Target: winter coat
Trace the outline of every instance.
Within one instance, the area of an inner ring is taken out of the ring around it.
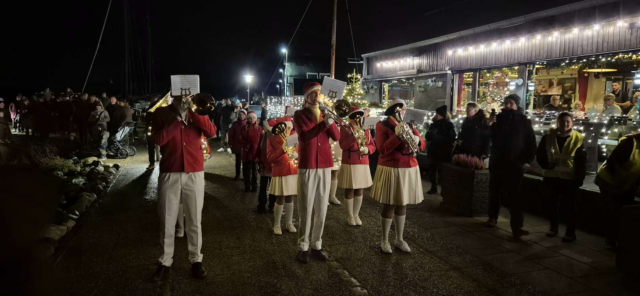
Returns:
[[[418,166],[418,162],[417,158],[410,154],[410,150],[400,139],[395,132],[395,127],[398,125],[389,116],[386,121],[381,121],[376,124],[376,131],[375,142],[380,155],[377,165],[395,168],[410,168]],[[419,134],[419,133],[415,127],[413,129],[413,135],[420,137],[420,143],[418,145],[418,150],[421,151],[425,150],[426,142]]]
[[[334,165],[331,148],[329,140],[339,141],[340,137],[339,131],[335,123],[327,126],[321,114],[320,121],[316,122],[315,114],[310,109],[307,108],[294,112],[293,123],[295,129],[299,135],[299,155],[298,164],[300,169],[313,169],[332,168]]]
[[[472,118],[465,118],[462,124],[461,131],[457,139],[461,141],[458,147],[457,153],[471,155],[480,158],[483,156],[487,157],[489,155],[491,138],[490,127],[487,123],[484,111],[480,109]]]
[[[491,127],[491,151],[489,168],[491,172],[504,173],[515,173],[520,174],[524,173],[523,169],[523,165],[529,163],[534,160],[536,153],[536,141],[534,132],[530,120],[524,115],[515,110],[504,110],[496,116],[496,120]]]
[[[356,138],[349,130],[345,128],[340,128],[340,137],[339,144],[342,151],[342,156],[341,154],[343,164],[356,165],[360,164],[365,165],[369,165],[369,155],[373,154],[376,150],[376,147],[371,136],[369,131],[367,130],[364,131],[366,139],[366,146],[369,150],[367,155],[361,157],[359,152]]]
[[[259,148],[264,132],[258,121],[254,125],[246,124],[242,130],[242,133],[240,139],[240,145],[243,150],[242,156],[242,160],[246,162],[249,161],[254,161],[258,160],[260,151]]]
[[[456,138],[455,128],[452,122],[448,119],[443,118],[443,119],[435,121],[431,124],[425,136],[427,143],[427,153],[430,158],[435,158],[441,161],[447,162],[450,161],[453,149],[453,145]]]
[[[269,137],[267,141],[267,159],[271,165],[271,168],[273,177],[280,177],[298,174],[298,167],[289,159],[288,154],[284,151],[283,147],[285,144],[285,139],[278,135],[274,135]]]
[[[230,128],[229,126],[233,123],[232,114],[233,116],[235,107],[232,105],[226,105],[221,108],[220,109],[220,117],[221,129],[224,130],[229,130]]]
[[[241,140],[243,129],[246,123],[246,119],[241,121],[237,121],[233,123],[231,128],[229,129],[228,138],[228,142],[234,154],[241,154],[243,149]]]

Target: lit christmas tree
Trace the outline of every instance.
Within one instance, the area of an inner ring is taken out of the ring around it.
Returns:
[[[365,90],[363,89],[361,75],[357,74],[355,68],[353,73],[348,75],[348,84],[346,87],[344,94],[344,99],[350,102],[353,106],[357,106],[362,107],[368,106],[368,101],[364,100],[364,97],[366,94]]]

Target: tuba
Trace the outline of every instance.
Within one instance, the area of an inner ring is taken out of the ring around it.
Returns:
[[[402,133],[398,136],[407,148],[408,147],[413,157],[417,157],[417,152],[418,154],[419,149],[418,145],[414,142],[413,137],[414,136],[413,131],[413,126],[404,122],[401,112],[403,110],[398,106],[395,111],[396,111],[394,117],[398,122],[398,124],[402,126]]]

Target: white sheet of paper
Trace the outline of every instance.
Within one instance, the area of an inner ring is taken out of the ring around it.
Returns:
[[[295,112],[295,111],[299,110],[295,108],[287,108],[285,115],[288,116],[293,116]]]
[[[181,89],[185,89],[189,88],[192,95],[200,93],[200,84],[199,75],[171,75],[171,95],[176,96],[181,95]]]
[[[287,147],[294,147],[297,143],[298,145],[298,135],[297,133],[293,135],[291,135],[288,137],[287,138]]]
[[[404,121],[408,123],[412,121],[417,125],[423,125],[425,120],[424,120],[426,115],[427,117],[427,112],[426,110],[414,109],[407,109],[404,117]]]
[[[346,82],[330,78],[325,76],[323,80],[322,87],[320,94],[322,94],[328,98],[332,98],[335,91],[335,100],[339,100],[343,98],[343,96],[346,86]],[[332,95],[329,95],[331,91]]]
[[[365,129],[369,130],[371,129],[375,129],[376,124],[381,120],[381,117],[366,117],[363,124],[364,128]]]

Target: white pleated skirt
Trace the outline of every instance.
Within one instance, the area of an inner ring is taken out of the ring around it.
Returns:
[[[363,164],[354,165],[346,164],[342,164],[339,171],[338,176],[338,187],[346,189],[358,189],[367,188],[372,186],[372,180],[370,172],[369,165]]]
[[[395,168],[378,165],[376,171],[371,192],[371,197],[375,200],[383,204],[403,206],[410,204],[418,204],[424,200],[420,171],[418,166],[410,168]]]
[[[279,176],[277,177],[272,177],[269,189],[269,194],[272,194],[276,196],[290,196],[297,195],[298,175]]]

